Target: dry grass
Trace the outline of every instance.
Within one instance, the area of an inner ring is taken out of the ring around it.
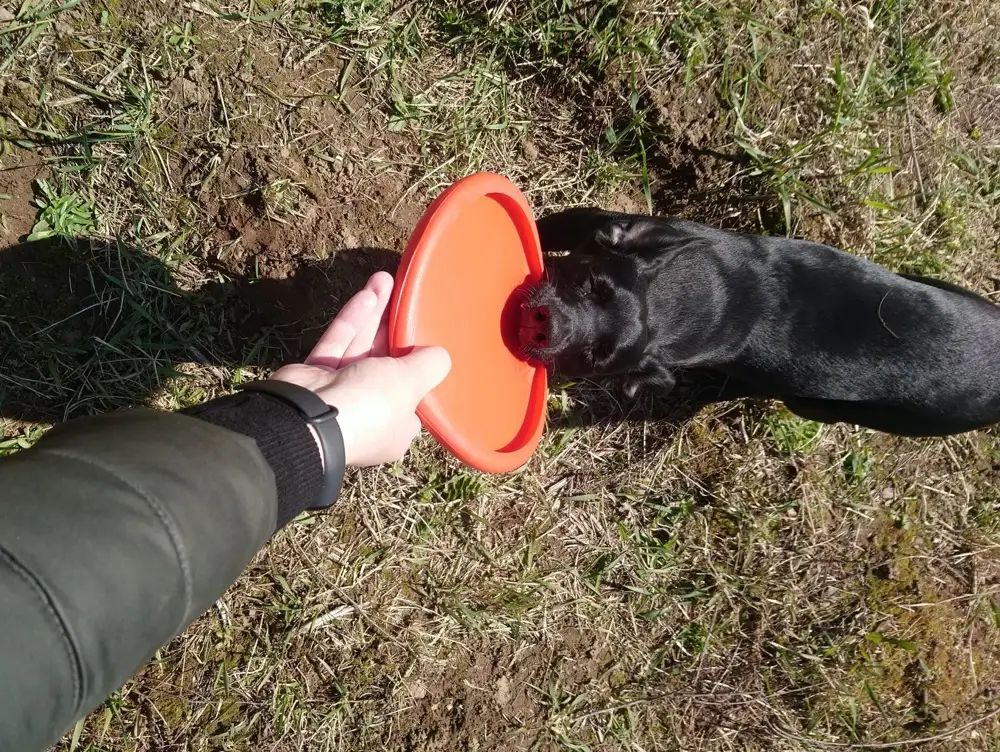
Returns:
[[[171,408],[203,399],[298,355],[351,287],[392,257],[368,248],[398,250],[423,207],[442,186],[471,170],[494,169],[515,178],[539,210],[583,202],[680,215],[728,227],[824,240],[898,268],[935,273],[996,296],[1000,129],[997,109],[999,4],[820,0],[792,4],[724,1],[398,3],[370,0],[253,0],[213,3],[29,0],[0,11],[0,110],[3,141],[0,211],[6,246],[27,234],[88,234],[113,241],[48,247],[26,277],[10,251],[0,252],[0,321],[12,336],[0,348],[5,453],[37,438],[38,422],[145,401]],[[63,741],[66,750],[663,750],[872,749],[922,742],[924,749],[998,749],[1000,722],[993,713],[1000,684],[1000,445],[993,431],[925,442],[802,422],[773,405],[718,405],[683,423],[614,419],[617,396],[592,384],[553,389],[552,425],[530,466],[511,476],[469,474],[424,440],[400,467],[357,474],[332,515],[300,520],[278,536],[219,603]]]

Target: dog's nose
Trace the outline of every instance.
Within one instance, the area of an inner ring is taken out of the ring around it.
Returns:
[[[547,348],[550,342],[549,329],[550,314],[547,306],[527,306],[522,309],[521,313],[519,333],[521,347]]]

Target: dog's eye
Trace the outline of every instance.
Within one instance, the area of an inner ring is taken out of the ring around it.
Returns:
[[[597,341],[592,349],[591,354],[594,361],[600,361],[605,360],[611,356],[614,350],[614,343],[608,338],[602,338]]]
[[[609,302],[614,296],[614,290],[608,283],[600,279],[592,279],[589,288],[589,294],[592,299],[601,304]]]

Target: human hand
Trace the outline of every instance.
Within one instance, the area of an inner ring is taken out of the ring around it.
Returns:
[[[451,365],[447,351],[439,347],[425,347],[399,358],[388,357],[388,307],[394,279],[384,271],[371,276],[364,288],[352,297],[339,312],[303,364],[283,367],[271,377],[310,389],[339,411],[338,422],[343,433],[347,465],[366,466],[396,461],[403,457],[421,428],[415,410],[420,401],[448,375]]]

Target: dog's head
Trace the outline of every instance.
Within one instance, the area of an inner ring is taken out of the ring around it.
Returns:
[[[599,253],[573,254],[566,257],[547,259],[546,280],[530,292],[521,312],[520,343],[526,355],[568,376],[594,376],[620,374],[637,367],[643,355],[648,339],[645,283],[635,259],[601,248]]]

